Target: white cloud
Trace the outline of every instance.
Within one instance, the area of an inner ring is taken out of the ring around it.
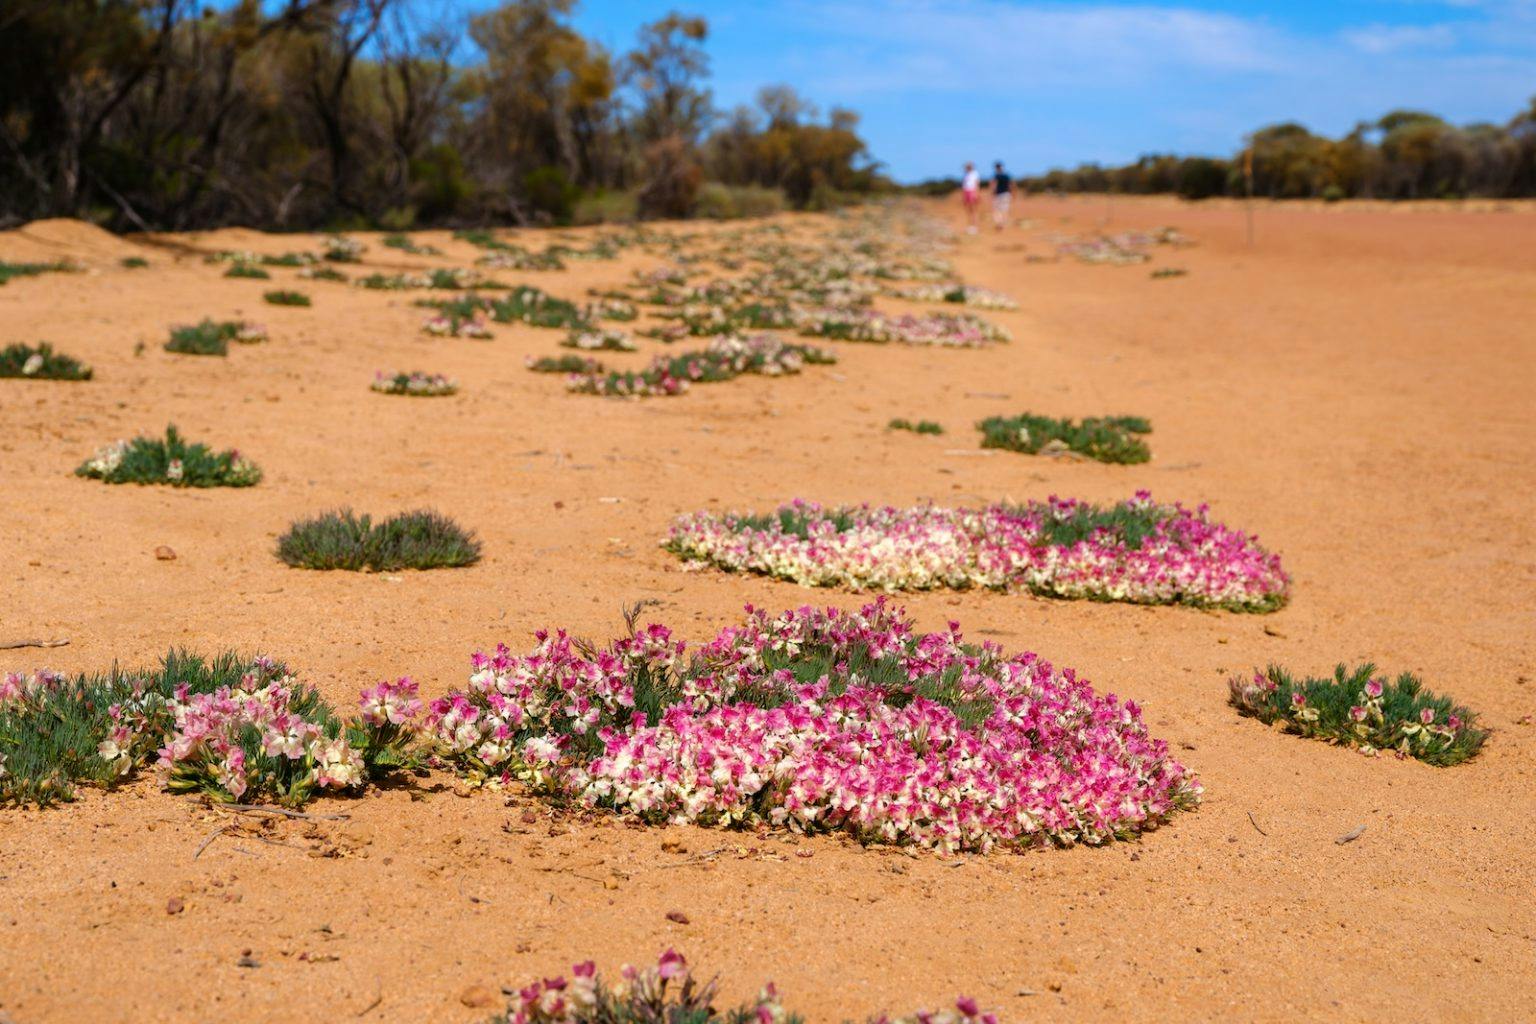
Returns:
[[[1347,43],[1366,54],[1377,55],[1400,52],[1405,50],[1449,47],[1457,41],[1457,30],[1449,24],[1422,26],[1397,26],[1377,24],[1344,31],[1342,37]]]

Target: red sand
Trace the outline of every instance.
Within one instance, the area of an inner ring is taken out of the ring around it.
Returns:
[[[956,262],[963,279],[1013,294],[1022,310],[988,315],[1015,330],[1015,344],[983,352],[840,345],[840,365],[636,403],[566,396],[557,378],[525,372],[523,356],[556,353],[554,332],[498,326],[494,342],[425,338],[412,297],[304,281],[313,309],[266,308],[260,292],[290,282],[227,280],[186,248],[314,249],[316,240],[241,232],[121,240],[59,221],[0,236],[0,259],[80,257],[93,273],[17,279],[0,289],[1,342],[49,340],[98,369],[89,385],[0,380],[0,640],[68,636],[64,649],[0,651],[0,670],[144,663],[171,646],[272,652],[340,702],[377,678],[411,674],[432,694],[464,682],[469,652],[553,624],[604,637],[620,629],[620,604],[647,598],[653,615],[700,639],[732,619],[742,604],[859,603],[859,596],[710,573],[686,574],[655,544],[673,514],[704,507],[763,507],[785,499],[976,502],[1057,494],[1112,500],[1145,486],[1161,499],[1200,502],[1281,552],[1296,581],[1292,606],[1265,618],[981,594],[917,594],[906,602],[927,629],[957,617],[970,635],[1037,652],[1146,707],[1148,721],[1203,778],[1207,804],[1132,845],[945,860],[847,844],[554,817],[538,802],[453,794],[451,778],[312,809],[349,813],[347,822],[273,822],[249,839],[258,823],[159,792],[151,779],[48,812],[0,810],[0,1020],[473,1021],[489,1013],[463,1000],[595,957],[606,971],[675,946],[743,997],[770,977],[816,1022],[942,1004],[965,991],[1008,1020],[1523,1019],[1531,1014],[1536,726],[1535,406],[1536,220],[1531,207],[1260,206],[1251,249],[1236,204],[1033,199],[1015,208],[1034,228],[962,239]],[[1313,673],[1357,658],[1408,671],[1481,711],[1495,735],[1473,763],[1444,771],[1274,734],[1226,707],[1226,675],[1274,660]],[[473,569],[393,576],[287,570],[270,552],[289,520],[344,503],[379,514],[430,504],[480,532],[487,557]],[[246,450],[268,473],[254,490],[191,492],[104,486],[69,475],[101,442],[161,429],[170,420],[195,439]],[[1027,409],[1066,416],[1132,412],[1153,420],[1154,462],[1127,468],[975,451],[974,420]],[[1147,269],[1024,262],[1047,231],[1090,231],[1108,212],[1111,230],[1175,223],[1199,245],[1155,255],[1189,276],[1152,281]],[[167,325],[209,315],[266,321],[273,339],[217,360],[162,352]],[[428,369],[460,378],[460,396],[426,403],[369,393],[377,369]],[[497,273],[572,296],[655,261],[636,257],[554,273]],[[420,232],[454,259],[415,259],[371,243],[367,268],[468,265],[475,252],[441,233]],[[882,429],[894,415],[941,420],[951,433],[928,439]],[[152,260],[150,271],[116,266],[132,250]]]

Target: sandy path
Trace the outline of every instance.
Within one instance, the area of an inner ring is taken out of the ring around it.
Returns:
[[[551,819],[539,804],[390,791],[345,806],[349,822],[278,825],[270,834],[299,850],[225,838],[192,855],[224,816],[145,784],[49,813],[0,811],[0,1020],[170,1019],[415,1021],[483,1018],[459,999],[467,986],[515,983],[592,955],[608,970],[674,945],[743,996],[769,976],[816,1021],[936,1005],[967,991],[1007,1019],[1362,1019],[1407,1011],[1417,1020],[1517,1019],[1529,1013],[1536,936],[1533,767],[1536,703],[1535,337],[1536,215],[1528,208],[1262,207],[1252,250],[1235,205],[1037,200],[1020,205],[1034,229],[964,239],[955,260],[965,279],[1015,295],[1014,345],[973,353],[840,345],[838,367],[699,388],[683,398],[632,403],[566,396],[557,378],[525,372],[524,355],[557,353],[555,332],[498,326],[494,342],[425,338],[411,297],[307,281],[313,310],[264,307],[262,281],[227,280],[199,260],[146,244],[153,270],[119,270],[116,248],[58,225],[33,238],[0,237],[0,259],[76,253],[101,272],[14,280],[0,290],[1,342],[46,339],[98,368],[88,386],[0,380],[0,637],[69,636],[66,649],[0,652],[0,670],[145,662],[172,645],[271,651],[340,702],[379,677],[412,674],[433,694],[464,680],[469,652],[552,624],[609,636],[624,602],[653,599],[654,615],[698,639],[731,620],[742,604],[859,603],[858,596],[709,573],[685,574],[654,544],[672,515],[695,508],[765,506],[787,499],[976,502],[1057,494],[1112,500],[1144,486],[1161,499],[1211,503],[1216,518],[1260,534],[1297,580],[1291,607],[1264,618],[975,594],[912,596],[906,603],[926,628],[957,617],[968,631],[1076,668],[1098,687],[1134,699],[1206,783],[1207,804],[1137,844],[948,862],[839,844]],[[1359,755],[1271,733],[1225,707],[1225,674],[1274,659],[1311,672],[1356,658],[1411,671],[1481,711],[1497,732],[1479,759],[1454,771]],[[288,571],[269,552],[291,518],[341,504],[379,513],[431,504],[481,533],[487,558],[469,570],[389,577]],[[194,438],[247,451],[268,473],[257,489],[189,493],[103,486],[68,475],[98,444],[170,422]],[[973,420],[1025,408],[1056,414],[1136,413],[1153,419],[1154,462],[1131,468],[974,453]],[[1109,210],[1112,230],[1175,223],[1200,244],[1155,257],[1189,276],[1152,281],[1146,269],[1025,262],[1047,231],[1089,231]],[[273,341],[215,360],[161,352],[167,323],[240,314],[268,323]],[[427,369],[459,377],[461,396],[427,404],[368,392],[375,369]],[[639,258],[552,274],[497,274],[574,296],[591,284],[619,283]],[[242,233],[191,239],[205,248],[313,249],[313,241]],[[469,265],[471,248],[424,231],[455,258],[423,261],[373,246],[372,266]],[[950,434],[926,439],[881,429],[893,415],[940,419]],[[1334,838],[1363,823],[1365,835],[1343,847]],[[678,863],[725,846],[718,863]]]

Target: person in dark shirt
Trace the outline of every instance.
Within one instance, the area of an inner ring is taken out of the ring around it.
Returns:
[[[1001,161],[995,161],[992,182],[992,208],[994,224],[997,230],[1001,231],[1006,227],[1012,199],[1012,180]]]

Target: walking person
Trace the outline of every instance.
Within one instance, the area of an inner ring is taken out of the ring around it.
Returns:
[[[1012,198],[1012,180],[1001,161],[995,161],[992,182],[992,209],[995,228],[999,231],[1004,230],[1007,224]]]
[[[974,164],[968,161],[965,165],[965,170],[961,186],[963,207],[968,221],[967,233],[976,235],[978,228],[981,180]]]

